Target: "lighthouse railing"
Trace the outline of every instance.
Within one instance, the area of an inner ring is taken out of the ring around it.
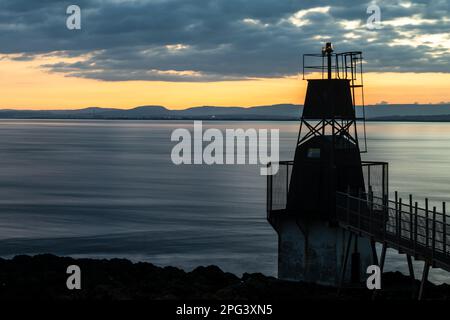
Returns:
[[[286,211],[288,199],[291,175],[294,163],[293,161],[280,161],[278,164],[278,170],[276,174],[267,176],[267,201],[266,201],[268,215],[271,212],[282,212]],[[388,193],[388,164],[384,162],[364,161],[362,163],[362,170],[364,178],[365,187],[365,191],[371,190],[375,197],[387,197]],[[268,166],[269,168],[273,165],[269,162]],[[354,169],[350,165],[347,169]]]
[[[284,210],[286,209],[291,175],[293,166],[293,161],[280,161],[278,164],[278,172],[274,175],[268,176],[267,181],[267,209],[268,213],[271,211]],[[269,162],[268,167],[273,166]]]

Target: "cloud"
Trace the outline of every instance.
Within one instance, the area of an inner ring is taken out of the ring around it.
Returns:
[[[334,0],[330,1],[228,0],[153,0],[149,1],[89,0],[73,1],[82,8],[82,31],[70,31],[65,28],[66,8],[73,3],[66,1],[1,0],[0,8],[0,53],[13,54],[17,59],[28,60],[43,54],[59,57],[84,57],[74,62],[61,62],[42,66],[51,72],[61,72],[68,76],[98,79],[108,81],[133,80],[194,81],[214,81],[291,76],[299,71],[301,53],[319,52],[323,41],[330,40],[335,43],[337,51],[362,50],[367,61],[366,71],[426,72],[450,72],[449,4],[447,0],[380,1],[382,29],[369,31],[365,26],[369,1],[352,1]]]

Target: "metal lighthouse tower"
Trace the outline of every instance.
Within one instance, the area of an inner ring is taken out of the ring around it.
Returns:
[[[269,221],[278,234],[278,275],[281,279],[306,281],[330,285],[338,285],[341,280],[358,282],[368,265],[372,264],[374,245],[368,239],[350,235],[347,231],[339,227],[336,218],[336,192],[345,192],[357,195],[362,193],[367,194],[370,188],[370,168],[376,163],[362,163],[360,153],[366,151],[365,134],[358,140],[357,124],[359,120],[365,129],[364,115],[357,117],[357,104],[363,115],[364,105],[362,71],[362,51],[335,53],[331,43],[327,43],[320,54],[307,54],[303,56],[303,79],[307,75],[315,79],[309,79],[295,152],[294,161],[280,162],[279,171],[276,175],[268,177],[267,212]],[[346,248],[350,247],[351,241],[351,267],[346,270],[342,268]],[[360,149],[360,140],[364,142],[364,151]]]

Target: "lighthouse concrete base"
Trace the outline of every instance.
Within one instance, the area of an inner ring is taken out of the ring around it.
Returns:
[[[278,277],[284,280],[312,282],[324,285],[338,286],[340,282],[342,267],[346,248],[350,234],[349,232],[337,227],[330,226],[322,221],[313,221],[303,222],[293,217],[287,217],[278,221],[276,228],[279,236]],[[356,271],[361,279],[365,274],[367,267],[373,263],[372,258],[372,251],[369,239],[353,237],[344,280],[350,282],[352,269],[354,275]],[[356,242],[356,248],[359,253],[359,259],[352,259],[352,255],[355,251],[355,240]]]

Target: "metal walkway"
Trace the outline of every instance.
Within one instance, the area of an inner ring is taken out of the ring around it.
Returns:
[[[414,272],[411,258],[425,262],[418,298],[422,298],[425,282],[427,281],[430,267],[443,269],[450,272],[449,219],[446,213],[446,205],[444,201],[440,211],[435,207],[429,209],[428,199],[425,199],[425,208],[419,207],[417,202],[413,202],[411,194],[406,204],[395,192],[395,201],[374,197],[370,189],[367,194],[352,195],[348,193],[337,192],[336,197],[336,215],[339,226],[355,234],[368,238],[374,243],[379,243],[383,245],[379,265],[383,271],[387,248],[395,249],[400,253],[406,254],[410,275],[414,280]]]

